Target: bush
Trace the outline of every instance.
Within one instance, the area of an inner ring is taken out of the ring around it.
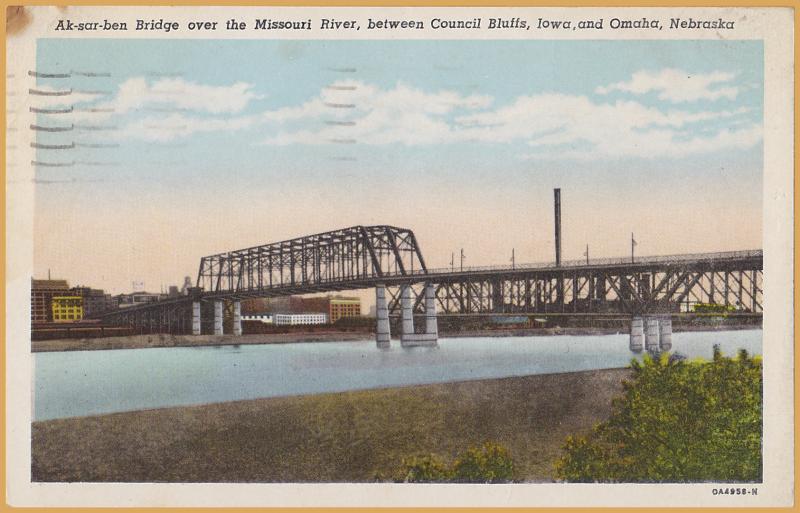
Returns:
[[[456,459],[451,468],[435,455],[428,455],[404,459],[395,481],[413,483],[436,482],[483,483],[496,483],[511,482],[513,478],[513,462],[508,450],[501,445],[489,442],[485,442],[482,446],[470,448]]]
[[[511,481],[513,477],[513,463],[508,450],[501,445],[485,442],[481,448],[471,448],[464,454],[456,460],[453,466],[453,476],[455,481],[469,483],[498,483]]]
[[[707,362],[672,358],[666,353],[652,357],[646,356],[642,363],[632,360],[633,380],[624,383],[624,395],[614,401],[611,419],[595,427],[587,436],[571,436],[566,439],[561,459],[556,463],[556,477],[560,480],[580,482],[639,482],[760,481],[762,474],[761,445],[762,419],[762,359],[750,357],[744,349],[734,358],[724,357],[716,346],[713,361]]]
[[[434,455],[428,455],[419,457],[413,457],[407,460],[405,458],[402,463],[402,469],[399,476],[395,480],[401,482],[415,483],[434,482],[445,482],[451,480],[452,474],[447,465]]]

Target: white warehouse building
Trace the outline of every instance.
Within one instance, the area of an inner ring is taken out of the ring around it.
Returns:
[[[324,313],[298,313],[296,314],[275,314],[273,321],[275,325],[301,325],[324,324],[328,323],[328,315]]]
[[[265,324],[273,324],[273,314],[253,314],[251,315],[242,315],[241,318],[242,321],[256,321],[261,322]]]

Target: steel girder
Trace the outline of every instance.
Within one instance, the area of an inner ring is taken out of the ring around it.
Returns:
[[[511,274],[462,276],[446,278],[430,276],[436,284],[436,296],[439,311],[443,313],[464,314],[509,313],[617,313],[633,314],[679,312],[691,312],[696,304],[705,303],[729,306],[740,312],[763,313],[763,271],[747,262],[738,267],[733,261],[720,266],[707,265],[668,265],[635,271],[621,267],[606,269],[572,269],[539,271],[524,271]],[[389,310],[394,315],[399,314],[399,294],[396,289],[389,288]],[[413,287],[415,313],[422,314],[424,310],[422,302],[423,293],[421,287]]]
[[[426,274],[425,263],[413,232],[407,229],[381,225],[377,226],[359,226],[208,256],[201,259],[196,285],[203,289],[205,295],[252,297],[329,291],[363,287],[364,281]]]
[[[132,326],[139,334],[150,333],[160,333],[183,334],[191,333],[192,315],[192,298],[181,298],[176,300],[157,302],[140,306],[124,308],[102,315],[103,321],[123,326]]]
[[[445,313],[474,314],[527,312],[536,313],[634,313],[688,311],[697,303],[725,304],[743,312],[761,313],[763,309],[763,252],[759,250],[667,256],[637,257],[634,262],[624,259],[602,259],[589,262],[565,261],[560,268],[552,264],[525,264],[513,266],[472,267],[461,270],[427,268],[412,231],[388,226],[356,227],[202,258],[197,283],[201,288],[190,291],[190,296],[137,306],[99,316],[107,321],[141,326],[155,323],[151,315],[139,312],[172,308],[171,303],[184,303],[183,310],[193,301],[277,296],[370,288],[382,283],[388,287],[390,312],[399,313],[398,285],[412,285],[416,295],[415,312],[423,313],[421,286],[424,282],[435,283],[438,311]]]

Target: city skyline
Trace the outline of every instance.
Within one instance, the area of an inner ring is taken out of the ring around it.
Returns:
[[[71,122],[75,133],[39,133],[37,144],[78,143],[70,152],[38,149],[37,162],[74,164],[66,168],[38,167],[35,215],[35,276],[48,273],[116,293],[128,291],[132,281],[143,281],[150,292],[194,276],[201,256],[361,224],[390,224],[414,229],[429,267],[448,267],[452,253],[466,252],[465,265],[509,265],[513,248],[516,263],[553,261],[552,188],[562,188],[563,259],[581,259],[588,243],[591,258],[624,256],[630,253],[630,232],[636,233],[638,255],[651,255],[759,248],[762,236],[763,69],[761,41],[136,41],[43,39],[38,46],[38,71],[56,73],[89,62],[106,77],[36,78],[36,87],[43,90],[73,89],[71,114],[38,116],[42,125]],[[64,106],[64,96],[41,100],[49,109]]]

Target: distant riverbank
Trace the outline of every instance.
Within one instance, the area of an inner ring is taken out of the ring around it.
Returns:
[[[133,349],[163,347],[191,347],[237,345],[303,343],[372,340],[374,336],[372,330],[358,331],[302,332],[244,335],[188,335],[150,334],[119,337],[45,340],[32,341],[31,346],[33,352]],[[592,335],[609,335],[625,332],[617,328],[523,328],[470,330],[440,333],[441,338],[493,337],[542,336],[571,335],[575,336]],[[748,329],[762,329],[757,325],[683,326],[673,325],[673,332],[690,331],[726,331]]]
[[[551,481],[553,464],[567,435],[586,431],[610,415],[612,398],[622,391],[622,380],[631,374],[627,368],[589,371],[302,396],[261,399],[36,422],[32,423],[32,477],[34,481],[191,482],[352,482],[388,481],[404,457],[435,453],[448,460],[467,448],[490,440],[508,447],[512,455],[519,479],[526,481]]]

